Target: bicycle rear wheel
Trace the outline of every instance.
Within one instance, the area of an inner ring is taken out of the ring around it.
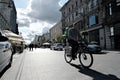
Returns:
[[[64,57],[66,62],[69,63],[72,61],[72,56],[71,55],[67,55],[69,54],[65,52]]]
[[[93,57],[91,53],[80,53],[79,56],[79,60],[81,64],[83,67],[87,67],[88,68],[92,66],[93,62]]]

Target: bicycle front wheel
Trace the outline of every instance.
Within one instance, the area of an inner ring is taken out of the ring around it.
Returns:
[[[67,55],[69,54],[65,52],[64,57],[66,62],[69,63],[72,61],[72,56],[71,55]]]
[[[81,64],[83,67],[87,67],[88,68],[92,66],[93,62],[93,57],[91,53],[80,53],[79,56],[79,60]]]

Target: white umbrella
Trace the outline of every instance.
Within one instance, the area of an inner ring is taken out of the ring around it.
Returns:
[[[50,45],[50,43],[46,42],[47,43],[43,43],[43,45]]]

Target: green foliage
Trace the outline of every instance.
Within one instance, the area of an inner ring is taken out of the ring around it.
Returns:
[[[45,37],[42,37],[42,38],[41,42],[44,43],[45,41]]]
[[[59,34],[56,36],[56,38],[57,42],[61,42],[63,38],[63,36]]]

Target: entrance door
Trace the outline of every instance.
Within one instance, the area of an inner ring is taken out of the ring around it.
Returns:
[[[120,23],[116,24],[114,26],[114,30],[115,38],[114,36],[115,40],[115,49],[119,49],[120,51]]]
[[[120,35],[116,35],[114,39],[115,39],[115,49],[119,49],[120,51]]]

